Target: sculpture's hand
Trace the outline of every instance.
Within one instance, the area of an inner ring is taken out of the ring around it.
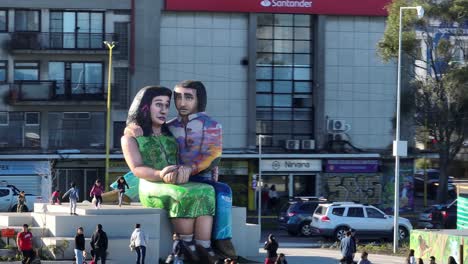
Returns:
[[[183,184],[188,182],[190,175],[192,171],[192,168],[190,167],[184,166],[180,166],[178,170],[177,184]]]
[[[178,175],[177,171],[174,171],[170,172],[164,175],[163,178],[162,178],[165,183],[172,184],[176,184],[177,178],[177,173]]]
[[[163,179],[166,174],[176,171],[178,168],[178,166],[176,165],[171,165],[164,167],[160,172],[160,178]]]
[[[216,182],[218,181],[219,171],[219,167],[217,166],[213,168],[212,173],[212,180]]]
[[[134,123],[127,125],[126,128],[124,130],[124,135],[137,138],[135,137],[143,136],[143,131],[141,127]]]

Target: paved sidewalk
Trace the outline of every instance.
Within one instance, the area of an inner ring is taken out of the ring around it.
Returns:
[[[277,253],[285,253],[288,263],[289,264],[338,264],[337,260],[341,257],[339,251],[335,250],[312,248],[290,248],[280,247]],[[374,255],[369,255],[369,259],[372,263],[391,264],[399,264],[404,263],[404,257],[400,257],[381,255]],[[248,258],[256,261],[263,263],[265,252],[262,248],[260,251],[263,257],[253,258]],[[359,261],[358,256],[354,260]]]

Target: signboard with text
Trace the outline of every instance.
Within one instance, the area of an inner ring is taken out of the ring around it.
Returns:
[[[283,160],[277,159],[266,159],[261,161],[261,167],[262,171],[267,171],[290,172],[300,172],[321,171],[322,169],[322,165],[321,160],[307,159],[287,159]]]
[[[336,173],[373,173],[378,171],[378,167],[379,163],[378,160],[327,160],[325,168],[325,172]]]
[[[391,2],[390,0],[355,0],[351,1],[335,0],[246,0],[242,1],[236,0],[199,0],[195,1],[179,0],[166,0],[166,5],[165,10],[174,11],[195,11],[218,12],[236,12],[259,13],[285,13],[308,14],[339,15],[381,16],[387,16],[385,6]]]

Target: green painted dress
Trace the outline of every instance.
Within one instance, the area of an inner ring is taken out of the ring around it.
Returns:
[[[215,193],[213,187],[207,184],[190,182],[180,185],[169,184],[161,182],[153,182],[139,178],[139,198],[144,207],[159,208],[167,210],[170,218],[193,218],[206,215],[214,215],[215,211]],[[138,137],[136,138],[143,160],[144,165],[160,170],[167,166],[177,164],[177,143],[174,137],[162,135],[158,136]],[[126,182],[136,182],[128,177],[137,177],[130,173],[125,176]]]

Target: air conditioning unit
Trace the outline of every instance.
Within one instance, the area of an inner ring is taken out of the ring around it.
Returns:
[[[335,132],[344,131],[348,128],[346,128],[346,124],[344,120],[339,120],[335,119],[337,120],[328,120],[328,130],[331,132]]]
[[[301,149],[304,150],[314,150],[315,148],[315,140],[302,140],[301,143]]]
[[[346,135],[343,133],[330,133],[328,136],[329,140],[334,141],[341,141],[346,140]]]
[[[286,140],[286,143],[285,148],[289,150],[299,150],[300,148],[300,140]]]

